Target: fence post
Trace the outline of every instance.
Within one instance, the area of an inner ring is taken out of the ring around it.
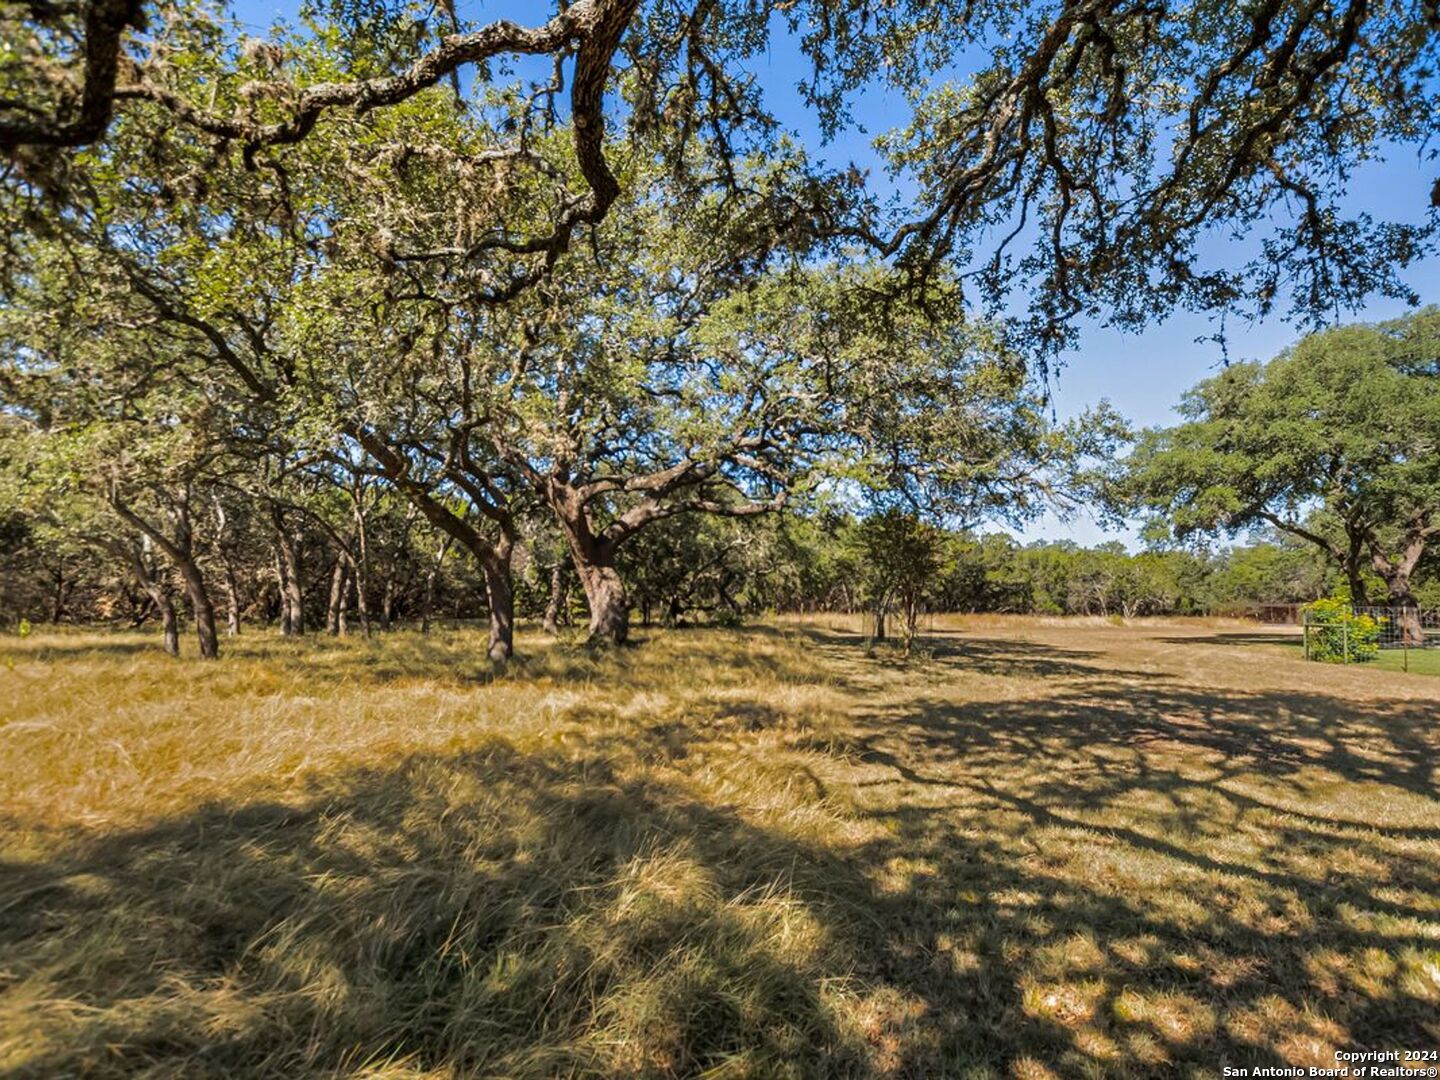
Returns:
[[[1348,623],[1342,624],[1342,641],[1343,661],[1346,665],[1350,663]]]

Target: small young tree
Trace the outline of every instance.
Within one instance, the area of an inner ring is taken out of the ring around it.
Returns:
[[[893,610],[900,615],[901,637],[904,654],[909,658],[927,600],[934,594],[942,569],[947,541],[945,532],[912,512],[892,507],[862,518],[855,530],[854,540],[861,553],[862,585],[872,621],[872,640],[885,641],[888,633],[887,617]]]

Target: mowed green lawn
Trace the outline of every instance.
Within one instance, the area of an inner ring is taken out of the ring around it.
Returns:
[[[1423,676],[1307,663],[1248,628],[1168,621],[1126,626],[1054,620],[944,619],[908,665],[827,619],[740,631],[642,632],[639,646],[603,657],[528,635],[525,661],[493,680],[478,631],[295,642],[256,633],[231,642],[219,663],[167,659],[148,635],[38,635],[0,642],[0,1072],[9,1077],[954,1077],[1215,1076],[1228,1066],[1334,1066],[1336,1051],[1440,1046],[1440,684]]]
[[[1402,670],[1417,674],[1440,675],[1440,648],[1431,648],[1422,651],[1416,650],[1405,652],[1398,650],[1383,650],[1373,663],[1382,670],[1398,672]]]
[[[1382,650],[1374,659],[1363,664],[1354,666],[1392,672],[1440,676],[1440,647],[1411,650],[1389,649]],[[1303,655],[1303,645],[1297,642],[1291,646],[1298,655]]]

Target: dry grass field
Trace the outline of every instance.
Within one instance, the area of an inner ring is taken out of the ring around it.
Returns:
[[[1440,681],[1419,675],[1309,665],[1240,624],[982,619],[944,621],[906,664],[824,619],[742,631],[643,632],[640,646],[609,657],[524,638],[528,659],[492,679],[478,632],[294,642],[256,633],[230,643],[221,662],[169,661],[148,635],[38,635],[0,645],[0,1077],[951,1077],[1216,1076],[1224,1065],[1333,1065],[1336,1049],[1436,1049],[1440,1037]]]

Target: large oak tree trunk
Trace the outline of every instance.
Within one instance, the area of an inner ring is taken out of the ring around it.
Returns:
[[[1372,566],[1384,581],[1388,592],[1388,605],[1398,609],[1397,621],[1403,643],[1412,646],[1424,645],[1425,636],[1418,603],[1412,591],[1412,576],[1424,556],[1430,534],[1428,519],[1420,518],[1413,526],[1398,557],[1388,558],[1378,550],[1372,550]]]
[[[628,641],[630,606],[624,583],[612,562],[591,562],[582,566],[577,558],[577,571],[586,595],[590,616],[588,627],[588,643],[593,646],[606,645],[623,645]]]
[[[1419,605],[1412,595],[1406,594],[1398,598],[1392,595],[1392,601],[1399,609],[1397,620],[1400,629],[1402,642],[1408,646],[1419,646],[1425,643],[1425,635]]]
[[[1357,566],[1345,565],[1345,572],[1352,604],[1359,606],[1368,606],[1367,587],[1360,570]]]
[[[589,613],[587,644],[591,648],[628,643],[630,604],[625,586],[616,566],[616,541],[593,533],[583,502],[576,493],[556,485],[549,493],[549,501],[566,540],[576,572],[585,594]]]
[[[1412,647],[1424,645],[1425,637],[1419,604],[1411,590],[1410,574],[1402,570],[1395,570],[1385,576],[1388,595],[1387,604],[1397,610],[1396,621],[1402,643]]]

